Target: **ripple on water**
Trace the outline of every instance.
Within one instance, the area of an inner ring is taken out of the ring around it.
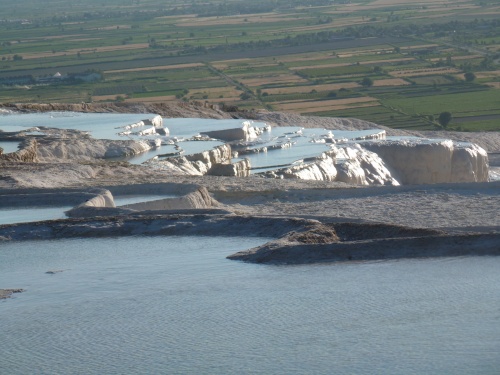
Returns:
[[[330,374],[473,373],[494,374],[499,367],[498,350],[500,346],[500,277],[497,271],[500,259],[495,257],[412,260],[329,265],[283,266],[264,266],[226,260],[225,256],[236,251],[255,246],[267,240],[258,238],[184,237],[113,238],[0,244],[0,286],[27,288],[23,294],[0,304],[0,338],[9,344],[0,359],[0,367],[10,374],[48,373],[166,373],[261,373],[266,374],[319,373]],[[64,271],[53,275],[44,273],[50,268]]]

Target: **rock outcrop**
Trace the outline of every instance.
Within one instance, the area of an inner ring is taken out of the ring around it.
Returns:
[[[97,191],[93,197],[80,204],[64,213],[69,217],[93,217],[100,216],[117,215],[121,212],[116,207],[112,193],[109,190],[104,189]]]
[[[77,206],[76,208],[83,207],[112,207],[112,208],[116,207],[114,202],[114,198],[109,190],[103,190],[96,194],[96,196]]]
[[[88,160],[118,158],[124,158],[140,154],[150,150],[156,146],[152,141],[146,140],[135,141],[133,140],[102,140],[89,138],[79,139],[60,139],[48,138],[46,139],[40,139],[37,153],[40,160],[46,162],[58,162],[72,160]]]
[[[167,198],[159,200],[138,203],[126,205],[122,207],[128,209],[136,211],[152,211],[175,210],[198,209],[205,209],[217,206],[217,202],[211,197],[208,191],[205,187],[199,187],[194,191],[178,198]]]
[[[162,128],[163,126],[163,118],[159,115],[157,115],[149,119],[143,120],[144,124],[147,125],[151,125],[155,127],[156,128]]]
[[[488,156],[482,148],[473,144],[455,143],[451,141],[414,141],[410,140],[390,141],[361,141],[362,148],[352,145],[339,147],[343,142],[328,134],[322,141],[338,145],[335,153],[327,152],[311,161],[299,163],[287,168],[266,174],[270,177],[305,179],[327,181],[339,181],[364,185],[379,184],[385,185],[469,182],[488,181]],[[55,136],[39,138],[36,154],[31,148],[7,155],[0,155],[0,160],[19,161],[40,161],[44,162],[88,160],[129,157],[146,151],[157,145],[148,141],[106,141],[74,136],[70,139]],[[153,167],[179,174],[202,175],[208,174],[219,175],[246,176],[250,166],[248,162],[241,161],[232,165],[230,156],[213,156],[213,150],[194,155],[161,160]],[[252,118],[284,125],[292,124],[299,126],[351,130],[357,129],[382,128],[383,130],[368,137],[385,138],[385,132],[395,135],[394,129],[387,129],[361,120],[308,117],[282,113],[254,112]],[[174,115],[181,109],[201,111],[208,109],[207,105],[179,104],[178,108],[165,106],[149,107],[130,105],[123,106],[118,105],[94,106],[95,105],[34,105],[7,105],[6,108],[23,111],[44,111],[71,110],[89,112],[148,112],[155,108],[155,112],[169,115],[171,110]],[[251,122],[245,120],[240,127],[205,133],[214,138],[230,140],[247,140],[256,138],[264,129],[253,127]],[[142,130],[143,134],[157,132],[164,128],[161,116],[155,116],[132,125],[148,127]],[[253,153],[291,146],[290,141],[249,150],[244,148],[240,153]],[[203,117],[227,117],[217,109],[211,108]],[[490,146],[498,145],[498,141],[491,141]],[[342,157],[339,153],[346,153],[348,157]],[[185,117],[190,112],[182,112]]]
[[[15,152],[6,154],[0,153],[0,161],[19,162],[39,162],[38,155],[38,144],[36,140],[32,139],[27,139],[21,144],[21,149]]]
[[[438,141],[403,140],[399,141],[386,141],[368,142],[362,143],[364,147],[378,154],[392,172],[393,176],[402,184],[454,183],[459,182],[483,182],[488,181],[488,156],[485,150],[476,145],[467,143],[463,144],[447,140]]]
[[[151,118],[142,120],[132,124],[129,124],[120,128],[125,129],[117,134],[124,136],[131,134],[142,136],[150,135],[159,134],[164,136],[169,135],[169,129],[163,127],[163,118],[158,115]],[[139,128],[143,128],[145,127],[147,128],[137,131],[131,131],[134,129]]]
[[[172,157],[161,160],[154,160],[148,161],[148,165],[155,169],[162,170],[166,170],[176,174],[189,175],[195,175],[200,176],[209,174],[216,175],[238,176],[242,177],[247,176],[250,169],[250,162],[246,160],[231,164],[232,153],[230,145],[225,144],[216,147],[211,150],[186,156],[176,157]]]
[[[250,171],[251,167],[249,159],[245,159],[234,163],[226,164],[217,164],[213,165],[210,169],[207,174],[215,176],[224,176],[243,177],[247,177],[250,175]]]
[[[251,140],[256,138],[265,131],[269,129],[268,127],[260,128],[254,127],[251,122],[247,121],[243,121],[241,127],[220,130],[210,131],[206,131],[202,133],[212,138],[230,142],[231,141],[239,141],[243,140],[246,141]]]
[[[488,181],[489,177],[488,155],[484,149],[477,145],[473,144],[469,144],[468,146],[462,147],[455,147],[452,158],[452,168],[451,170],[452,182],[481,182]]]
[[[290,178],[325,181],[336,181],[361,185],[398,185],[440,183],[479,182],[487,182],[489,177],[488,156],[485,150],[476,145],[468,143],[456,143],[450,140],[435,141],[414,139],[416,140],[384,141],[386,140],[368,141],[358,144],[332,145],[332,151],[324,153],[319,157],[298,165],[263,173],[265,177],[280,178]]]
[[[313,158],[306,163],[302,162],[301,164],[289,167],[263,173],[265,177],[285,179],[298,179],[324,181],[335,181],[337,174],[337,170],[335,167],[336,160],[334,152],[331,151],[322,153],[318,158]]]
[[[323,181],[338,181],[351,184],[366,185],[399,185],[398,181],[394,179],[382,160],[374,153],[366,150],[357,144],[339,147],[333,146],[331,151],[324,152],[320,157],[310,159],[298,165],[263,173],[264,177],[300,179]]]
[[[394,178],[384,162],[376,153],[368,151],[358,144],[352,144],[352,145],[340,147],[332,147],[337,159],[337,174],[336,181],[361,185],[389,185],[396,186],[400,185],[399,181]]]

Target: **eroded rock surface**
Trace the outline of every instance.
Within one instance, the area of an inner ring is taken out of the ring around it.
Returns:
[[[392,177],[390,172],[382,160],[378,155],[363,148],[357,144],[335,147],[330,151],[324,152],[318,157],[311,160],[304,160],[301,164],[294,166],[264,173],[263,176],[274,178],[314,180],[319,181],[336,181],[360,185],[399,185],[398,181]]]
[[[0,153],[0,160],[8,162],[39,162],[38,151],[38,142],[33,139],[27,139],[21,144],[21,149],[15,152],[11,153]]]
[[[240,127],[221,130],[209,131],[205,131],[202,133],[212,138],[219,139],[225,141],[237,141],[242,140],[246,141],[254,139],[258,137],[267,128],[257,128],[253,126],[251,122],[247,121],[243,121]]]
[[[196,190],[178,198],[168,198],[160,200],[131,204],[123,206],[125,208],[137,211],[151,211],[174,210],[206,209],[217,207],[218,205],[217,201],[212,198],[207,189],[203,187],[196,188]]]
[[[474,144],[457,144],[450,140],[422,142],[410,140],[411,141],[383,141],[362,143],[364,147],[378,154],[383,161],[388,165],[396,179],[402,184],[454,183],[459,182],[481,182],[488,181],[488,156],[485,150]]]
[[[160,160],[150,160],[147,164],[156,170],[169,171],[176,174],[198,176],[208,175],[245,177],[249,175],[250,166],[250,162],[247,160],[240,161],[235,163],[231,163],[232,153],[230,144],[225,144],[206,151],[190,155],[177,157],[171,157]]]
[[[228,164],[217,164],[213,165],[211,169],[208,171],[208,175],[219,176],[247,177],[250,175],[251,165],[249,159],[245,159],[240,161]]]
[[[80,137],[74,137],[63,139],[50,137],[44,138],[39,138],[38,143],[37,156],[40,162],[59,162],[71,160],[80,160],[91,161],[97,159],[103,159],[124,158],[140,154],[156,147],[154,142],[147,140],[102,140],[84,136]]]

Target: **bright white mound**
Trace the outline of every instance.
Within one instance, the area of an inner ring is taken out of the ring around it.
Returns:
[[[475,144],[467,143],[457,143],[450,140],[413,140],[386,141],[364,142],[363,147],[378,154],[390,171],[392,176],[401,184],[455,183],[460,182],[483,182],[488,181],[488,156],[485,150]]]

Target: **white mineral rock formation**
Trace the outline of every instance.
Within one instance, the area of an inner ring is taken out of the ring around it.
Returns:
[[[248,141],[256,138],[265,131],[269,130],[268,126],[261,128],[254,127],[250,121],[244,121],[241,126],[242,127],[220,130],[202,132],[211,138],[219,139],[225,141],[234,141],[243,140]]]
[[[488,181],[489,177],[488,154],[484,149],[474,144],[470,144],[469,146],[463,147],[455,147],[452,159],[452,171],[451,169],[452,182],[469,182],[473,181],[475,182]]]
[[[131,134],[140,135],[138,136],[151,135],[157,133],[163,135],[169,135],[169,130],[163,127],[163,118],[158,115],[149,119],[145,119],[132,124],[127,125],[121,128],[126,129],[118,134],[123,136]],[[146,129],[131,133],[131,129],[140,127],[144,127],[146,126],[150,126]]]
[[[362,143],[364,147],[378,154],[392,172],[393,176],[402,184],[452,183],[459,182],[483,182],[488,181],[488,157],[486,151],[479,146],[469,143],[459,144],[450,140],[436,141],[402,140],[400,141],[380,141]]]
[[[263,175],[267,177],[279,178],[327,181],[339,181],[352,184],[367,185],[399,185],[398,181],[393,178],[381,159],[374,153],[366,150],[357,144],[340,147],[333,146],[331,151],[325,152],[319,157],[310,159],[306,163],[265,173]]]
[[[210,174],[213,169],[215,175],[242,176],[247,176],[250,168],[250,161],[240,161],[231,165],[231,159],[232,153],[230,145],[225,144],[206,151],[190,155],[178,157],[172,157],[161,160],[156,159],[148,161],[148,165],[154,169],[167,170],[175,174],[192,175],[198,175],[198,176]],[[221,174],[225,172],[229,174]]]
[[[119,141],[91,139],[49,140],[39,139],[37,152],[39,160],[43,162],[51,162],[73,160],[88,160],[109,158],[126,157],[140,154],[149,150],[154,146],[147,141],[137,141],[127,140]]]
[[[208,191],[205,187],[199,187],[198,189],[183,196],[176,198],[169,198],[152,201],[136,203],[123,206],[121,207],[125,208],[140,211],[177,210],[182,209],[204,209],[213,207],[217,205],[217,203],[210,195]]]
[[[156,134],[156,128],[153,126],[150,127],[145,129],[144,129],[135,133],[132,133],[141,136],[151,135]]]
[[[337,171],[335,167],[335,153],[331,152],[325,152],[320,156],[311,160],[307,163],[303,163],[290,167],[264,173],[263,176],[276,178],[314,180],[325,181],[334,181],[337,175]]]
[[[0,152],[0,161],[9,161],[32,162],[39,162],[38,153],[38,142],[33,139],[24,142],[21,149],[17,151],[10,153],[6,153]],[[0,151],[2,150],[0,147]]]
[[[400,185],[399,181],[394,178],[384,162],[378,155],[365,149],[358,144],[340,147],[332,146],[332,150],[335,154],[337,159],[336,167],[338,172],[336,180],[341,182],[352,183],[363,185],[391,185],[396,186]]]
[[[94,197],[90,199],[76,207],[76,208],[87,207],[116,207],[114,201],[112,194],[109,190],[104,190],[98,194]]]
[[[356,137],[355,140],[367,140],[372,139],[370,140],[382,139],[386,139],[386,131],[384,130],[382,130],[376,133],[364,136]]]
[[[151,125],[155,127],[156,128],[162,128],[163,126],[163,118],[159,115],[157,115],[153,117],[154,118],[143,120],[143,121],[145,125]]]
[[[145,126],[145,125],[144,121],[139,121],[139,122],[127,125],[123,127],[125,130],[129,130],[137,127],[141,127]]]
[[[450,140],[437,141],[423,140],[401,140],[399,141],[370,141],[360,144],[351,144],[340,146],[332,146],[332,151],[325,153],[320,157],[308,163],[264,173],[266,177],[281,178],[293,178],[311,180],[338,181],[354,184],[365,185],[389,185],[443,183],[470,182],[483,182],[488,181],[488,157],[485,150],[476,145],[467,143],[455,143]]]
[[[217,164],[213,165],[211,169],[207,172],[208,175],[221,176],[248,177],[250,173],[250,160],[245,159],[234,163],[226,164]]]

